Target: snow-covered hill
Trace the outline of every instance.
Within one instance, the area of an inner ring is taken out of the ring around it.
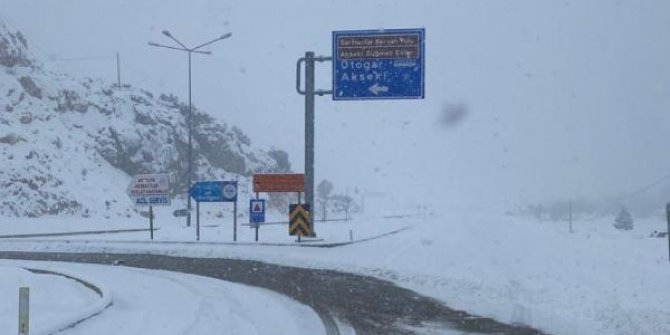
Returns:
[[[44,70],[31,55],[28,47],[29,43],[21,33],[12,31],[0,20],[0,158],[2,165],[0,172],[0,216],[26,216],[33,217],[56,214],[117,216],[130,214],[133,206],[124,194],[132,174],[167,172],[173,175],[173,194],[178,197],[186,189],[188,140],[187,116],[189,107],[171,95],[155,94],[141,88],[124,85],[120,87],[114,84],[90,79],[78,79]],[[246,185],[249,176],[255,172],[276,172],[290,170],[287,154],[280,150],[264,151],[251,146],[251,140],[239,128],[218,122],[204,112],[194,108],[193,121],[194,171],[200,179],[235,179]]]

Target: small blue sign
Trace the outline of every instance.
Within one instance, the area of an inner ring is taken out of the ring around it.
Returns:
[[[237,181],[222,181],[221,184],[223,200],[221,201],[228,202],[235,202],[237,201],[238,189],[238,185]]]
[[[265,199],[251,199],[250,202],[250,213],[249,220],[251,228],[257,228],[260,224],[265,222]]]
[[[170,199],[169,195],[165,194],[149,194],[145,195],[133,197],[133,201],[136,206],[170,206]]]
[[[424,45],[425,35],[425,29],[392,29],[388,30],[333,31],[333,100],[395,99],[424,99],[425,49]]]
[[[237,200],[237,181],[200,181],[202,182],[197,182],[191,187],[190,194],[193,199],[198,202],[233,202]]]

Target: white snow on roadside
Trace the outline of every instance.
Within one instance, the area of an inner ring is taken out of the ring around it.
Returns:
[[[0,329],[14,331],[18,329],[18,293],[20,287],[30,287],[30,328],[31,334],[48,334],[62,328],[64,324],[74,320],[79,320],[87,315],[101,301],[101,297],[90,289],[75,281],[64,277],[48,274],[35,274],[21,267],[30,267],[28,262],[13,262],[1,260],[0,265],[0,296],[4,298],[0,300]]]
[[[159,334],[163,335],[180,334],[320,334],[325,332],[319,318],[311,309],[277,293],[210,278],[171,272],[107,266],[45,262],[34,262],[1,260],[4,282],[0,286],[4,290],[14,290],[16,285],[9,283],[20,271],[7,266],[31,266],[77,274],[103,282],[114,292],[114,304],[102,313],[60,333],[64,335],[95,334],[104,335],[123,334],[132,335]],[[59,308],[74,313],[81,312],[84,306],[76,304],[79,296],[69,291],[53,290],[56,296],[50,296],[49,303],[56,301],[67,305]],[[37,328],[41,326],[46,318],[59,320],[63,316],[49,308],[37,308],[32,311]],[[38,292],[49,289],[55,279],[50,276],[31,281],[31,291]],[[6,329],[12,329],[11,320],[3,320],[3,324],[8,323]],[[41,299],[37,296],[34,301],[39,307]],[[16,313],[2,313],[13,318]],[[4,303],[11,306],[11,300]]]
[[[427,219],[411,218],[388,220],[358,220],[338,226],[338,223],[322,224],[320,230],[327,242],[329,229],[348,233],[348,227],[355,227],[364,237],[384,229],[391,230],[406,224],[410,229],[375,240],[336,248],[297,248],[282,246],[255,246],[245,234],[239,245],[234,245],[226,238],[199,244],[192,241],[193,228],[183,228],[182,240],[190,243],[162,242],[147,243],[144,235],[125,235],[126,242],[116,235],[101,237],[79,237],[62,241],[44,239],[3,241],[4,250],[143,252],[181,256],[252,259],[300,267],[330,268],[376,276],[443,301],[449,306],[507,322],[527,324],[557,334],[670,334],[670,304],[670,292],[665,288],[670,279],[666,240],[647,237],[652,230],[663,230],[665,223],[657,218],[639,219],[633,231],[623,232],[613,229],[610,218],[575,222],[575,233],[567,233],[567,223],[542,223],[527,219],[500,215],[467,213]],[[261,228],[263,236],[271,240],[283,234],[283,241],[291,243],[283,226],[268,226]],[[224,232],[231,228],[230,224],[220,227]],[[178,233],[169,239],[179,239]],[[102,237],[117,241],[102,241]]]

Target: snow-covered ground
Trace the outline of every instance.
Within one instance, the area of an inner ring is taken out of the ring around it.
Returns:
[[[150,252],[170,255],[251,259],[303,267],[331,268],[377,276],[443,301],[452,307],[510,322],[524,323],[557,334],[670,334],[670,304],[670,290],[666,290],[670,277],[667,240],[648,237],[653,230],[665,231],[665,223],[660,217],[635,221],[635,230],[624,232],[615,230],[612,225],[613,218],[603,218],[590,221],[574,221],[574,233],[569,233],[567,222],[546,222],[494,214],[476,214],[468,213],[434,217],[418,217],[387,219],[362,219],[345,222],[321,223],[317,228],[325,243],[348,240],[349,230],[353,230],[355,240],[404,227],[409,229],[370,241],[334,248],[298,248],[253,244],[253,230],[240,227],[238,243],[210,243],[215,241],[230,242],[233,227],[223,218],[221,227],[203,227],[203,239],[210,242],[182,243],[178,241],[194,241],[194,227],[186,228],[180,223],[162,226],[155,243],[137,243],[148,239],[147,233],[88,236],[32,240],[3,240],[3,249],[126,252]],[[287,244],[295,244],[294,239],[286,236],[286,225],[272,225],[261,228],[261,241],[282,241]]]
[[[17,299],[0,299],[0,329],[17,329],[18,299],[18,286],[29,286],[31,290],[31,334],[46,334],[58,329],[63,320],[85,317],[88,309],[100,299],[94,292],[73,280],[57,276],[34,274],[20,268],[29,267],[64,272],[75,277],[93,278],[96,283],[101,283],[113,294],[113,304],[99,314],[59,334],[68,335],[98,334],[102,335],[125,334],[217,334],[224,330],[230,334],[324,334],[323,326],[319,318],[311,309],[284,296],[270,291],[209,278],[165,271],[159,271],[107,266],[43,262],[30,262],[1,260],[0,265],[0,289],[3,297],[17,296]]]

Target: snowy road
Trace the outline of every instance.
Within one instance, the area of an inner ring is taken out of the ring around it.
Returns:
[[[286,295],[310,307],[318,313],[325,325],[342,324],[352,326],[358,334],[409,334],[416,333],[437,334],[455,331],[470,333],[503,334],[542,334],[536,330],[520,326],[507,325],[488,318],[482,318],[448,308],[434,299],[422,296],[412,291],[398,287],[390,282],[370,277],[350,274],[336,271],[287,267],[254,261],[226,259],[173,257],[143,254],[53,253],[0,252],[0,258],[61,261],[109,264],[122,261],[125,266],[191,273],[264,288]],[[203,300],[186,309],[208,310],[205,306],[216,302]],[[162,281],[175,281],[168,275],[155,279]],[[203,289],[186,286],[182,295],[191,290]],[[223,312],[208,315],[212,317],[220,317],[227,314]],[[196,319],[191,326],[199,324]]]
[[[121,334],[132,335],[158,334],[167,335],[230,334],[325,334],[324,328],[317,314],[308,307],[282,295],[266,290],[205,277],[167,271],[141,269],[118,266],[45,262],[31,262],[12,260],[1,260],[0,266],[29,267],[57,271],[95,279],[98,283],[102,283],[113,296],[113,304],[92,318],[74,316],[71,321],[77,325],[64,330],[58,334],[69,335],[98,334],[103,335]],[[65,309],[73,316],[87,309],[72,302],[91,301],[90,297],[70,292],[52,291],[51,282],[45,282],[40,285],[31,285],[31,290],[37,293],[34,304],[45,304],[44,295],[51,291],[50,301],[56,299],[62,303],[58,309]],[[52,333],[49,329],[62,329],[44,326],[42,319],[59,319],[52,309],[42,309],[33,310],[37,328],[42,328],[36,334]],[[37,275],[39,280],[58,279],[52,276],[45,277]]]

